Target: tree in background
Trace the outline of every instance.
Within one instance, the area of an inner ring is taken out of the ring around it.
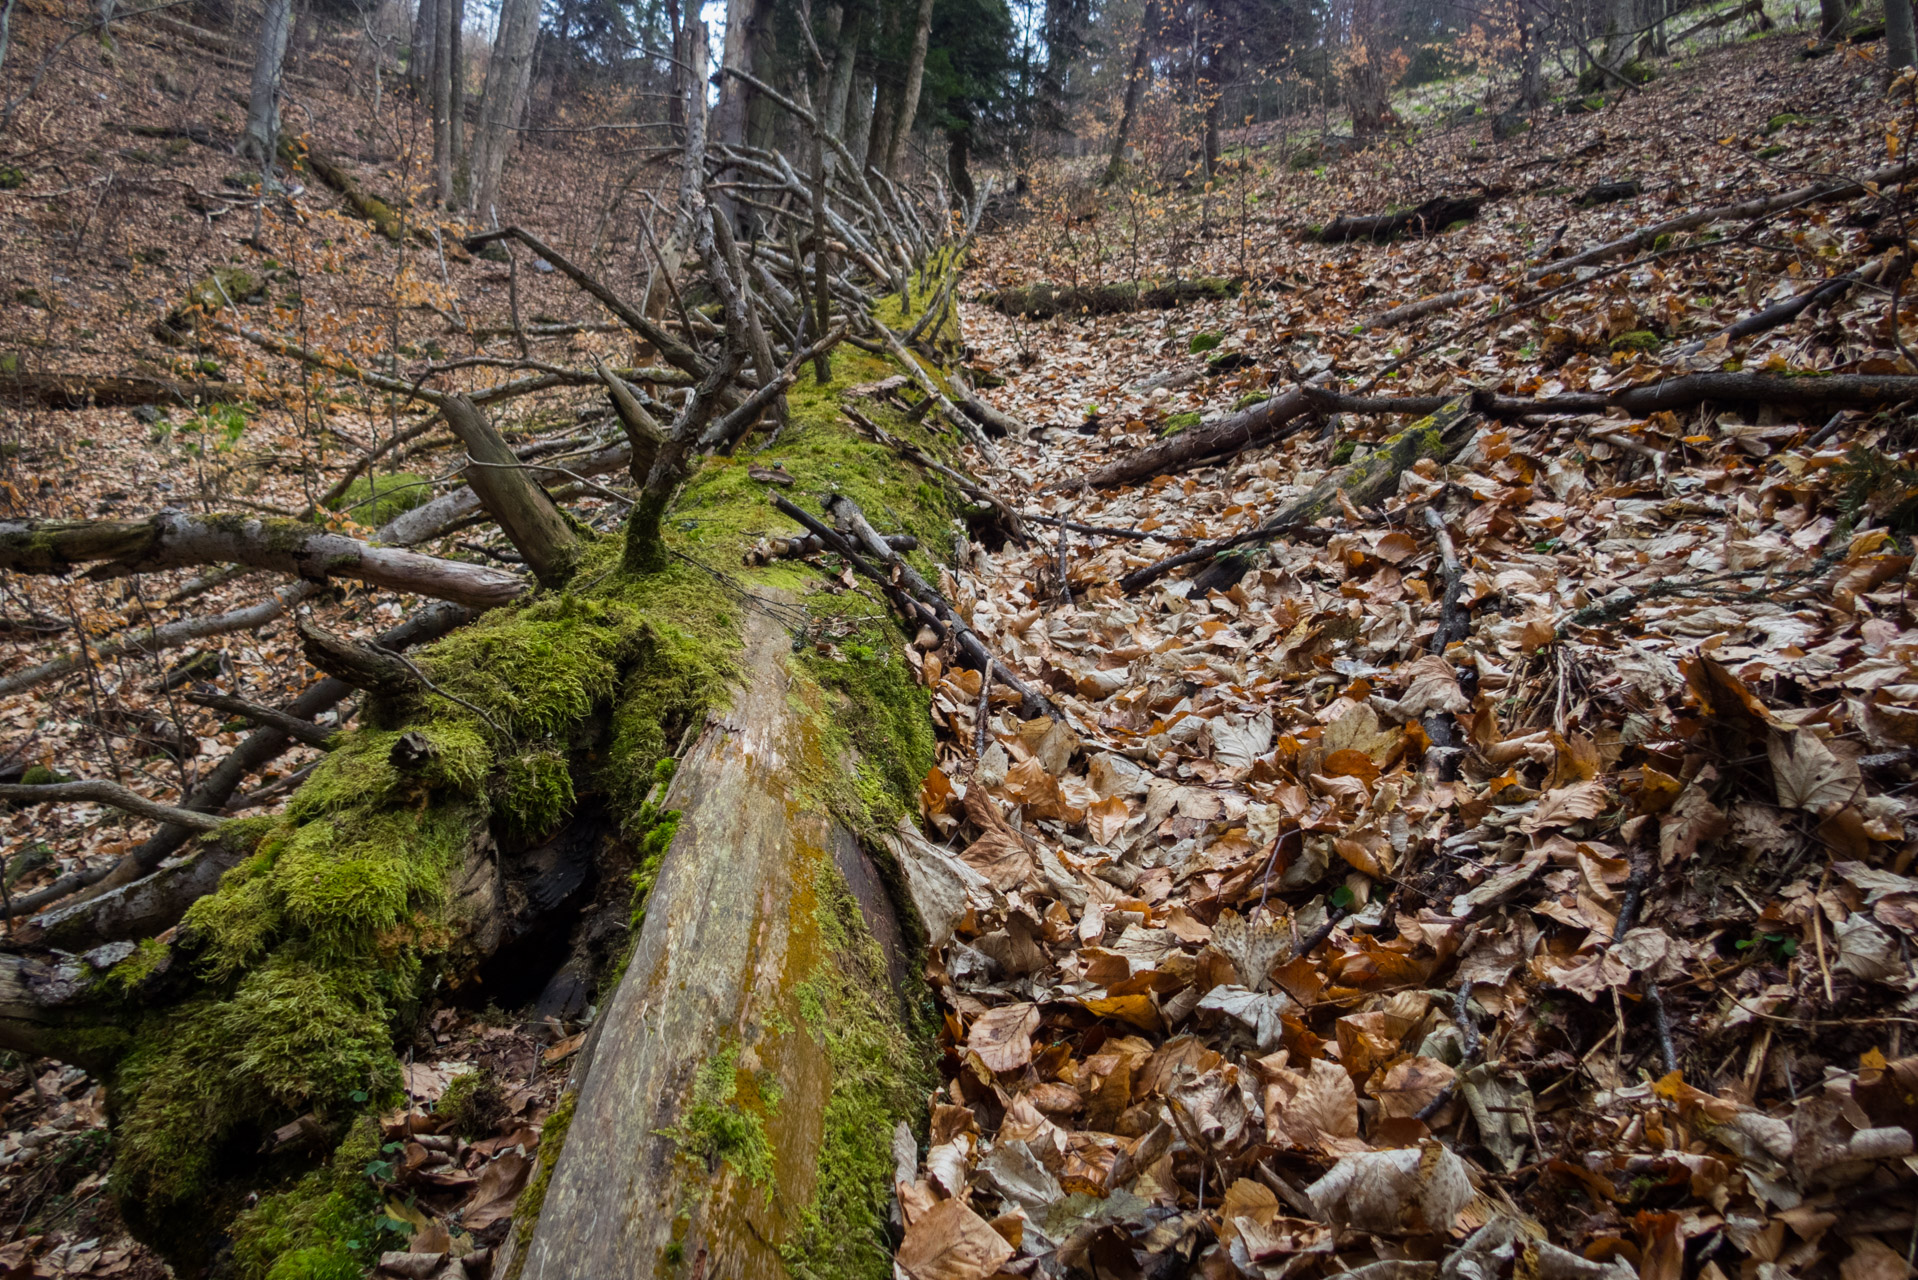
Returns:
[[[527,103],[539,20],[539,0],[504,0],[488,70],[481,125],[474,149],[471,180],[472,210],[484,225],[496,225],[500,181]],[[445,5],[454,0],[438,0]]]
[[[240,154],[266,167],[276,152],[279,129],[278,100],[282,78],[285,53],[291,28],[291,0],[267,0],[258,41],[250,89],[247,118],[239,148]]]
[[[1006,89],[1012,69],[1013,19],[1006,0],[941,0],[935,7],[922,95],[924,114],[946,136],[948,181],[954,195],[970,203],[977,195],[970,171],[971,155],[980,144],[996,136],[1002,138],[1014,124],[1008,115]]]

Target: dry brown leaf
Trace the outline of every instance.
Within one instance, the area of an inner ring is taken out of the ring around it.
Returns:
[[[1020,1070],[1032,1060],[1032,1034],[1040,1024],[1040,1011],[1035,1004],[1022,1003],[998,1007],[984,1014],[974,1022],[969,1031],[966,1046],[988,1070],[998,1073]]]
[[[985,1280],[1013,1255],[1013,1247],[961,1199],[946,1199],[932,1206],[909,1226],[896,1254],[896,1262],[914,1280]]]

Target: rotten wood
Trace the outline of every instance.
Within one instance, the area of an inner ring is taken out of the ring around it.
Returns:
[[[1100,488],[1116,487],[1191,468],[1213,458],[1281,439],[1316,405],[1310,394],[1313,383],[1285,389],[1282,393],[1212,425],[1190,428],[1162,443],[1128,453],[1080,477],[1072,477],[1050,487],[1055,490],[1075,490],[1084,485]]]

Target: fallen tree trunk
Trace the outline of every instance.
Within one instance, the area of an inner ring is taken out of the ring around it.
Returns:
[[[1120,580],[1120,587],[1130,595],[1178,568],[1209,562],[1231,549],[1261,544],[1289,533],[1301,532],[1350,505],[1354,507],[1376,506],[1397,491],[1402,473],[1423,459],[1445,462],[1463,450],[1477,422],[1477,415],[1462,398],[1437,409],[1428,417],[1384,441],[1369,455],[1328,475],[1303,496],[1285,506],[1254,530],[1209,543],[1130,572]]]
[[[923,1030],[903,1017],[897,988],[916,963],[877,870],[852,835],[823,808],[792,804],[790,756],[828,751],[813,711],[791,693],[788,635],[762,614],[748,624],[741,687],[725,720],[711,720],[676,775],[667,803],[682,806],[675,838],[651,890],[625,978],[607,1005],[575,1080],[582,1078],[567,1135],[521,1257],[504,1256],[496,1265],[527,1280],[649,1274],[675,1256],[699,1274],[735,1277],[784,1275],[794,1261],[828,1274],[860,1274],[890,1258],[881,1228],[890,1194],[893,1131],[916,1120],[928,1066]],[[687,1197],[689,1164],[702,1194]]]
[[[1313,409],[1315,403],[1308,394],[1311,384],[1289,388],[1282,393],[1212,425],[1189,428],[1164,443],[1128,453],[1096,470],[1052,486],[1056,490],[1075,490],[1086,484],[1104,489],[1132,483],[1196,466],[1217,456],[1282,439],[1297,420]]]
[[[1704,403],[1767,404],[1798,409],[1829,407],[1861,408],[1895,404],[1918,398],[1918,375],[1805,374],[1796,376],[1761,373],[1708,372],[1687,375],[1610,392],[1565,393],[1536,398],[1474,392],[1471,401],[1474,411],[1499,418],[1588,414],[1619,410],[1641,417],[1662,411],[1690,408]],[[1311,387],[1306,396],[1319,411],[1367,414],[1432,414],[1458,396],[1363,397],[1343,395],[1322,387]]]
[[[1423,238],[1432,236],[1460,222],[1474,220],[1488,196],[1482,194],[1468,197],[1435,197],[1412,209],[1389,214],[1340,216],[1322,227],[1311,237],[1322,243],[1341,243],[1362,240],[1385,242],[1407,235]]]
[[[1836,177],[1771,195],[1756,197],[1729,205],[1699,210],[1639,229],[1627,235],[1568,256],[1543,262],[1526,271],[1527,280],[1536,280],[1555,273],[1571,271],[1650,247],[1661,237],[1695,229],[1717,222],[1748,221],[1800,205],[1855,198],[1874,188],[1902,182],[1918,174],[1918,162],[1907,162],[1871,171],[1855,179]]]
[[[316,582],[332,576],[353,577],[378,586],[483,608],[510,603],[526,592],[526,583],[516,575],[495,569],[374,546],[300,522],[241,515],[196,516],[166,510],[142,521],[0,521],[0,567],[26,573],[65,574],[87,565],[97,565],[96,576],[113,576],[193,565],[232,563],[273,570]]]
[[[1066,286],[1044,283],[999,290],[988,297],[989,306],[1003,314],[1041,320],[1063,315],[1105,315],[1152,309],[1165,310],[1195,302],[1235,298],[1248,282],[1244,278],[1206,277],[1148,285],[1131,282],[1091,286]]]
[[[172,405],[189,406],[238,398],[244,393],[238,384],[223,382],[184,382],[154,377],[46,371],[24,372],[0,372],[0,403],[73,411],[91,407],[132,407],[152,405]]]

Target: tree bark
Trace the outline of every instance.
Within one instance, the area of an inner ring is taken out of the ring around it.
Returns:
[[[529,91],[540,10],[539,0],[502,0],[498,29],[489,63],[480,131],[474,146],[469,183],[472,193],[472,210],[483,225],[500,226],[497,210],[505,164],[513,149]]]
[[[452,89],[454,57],[455,0],[438,0],[434,13],[437,29],[435,37],[435,57],[430,71],[431,85],[430,107],[431,115],[432,155],[438,207],[451,208],[453,199],[453,147]]]
[[[1102,178],[1103,185],[1111,185],[1123,175],[1125,168],[1125,156],[1144,91],[1150,80],[1150,44],[1158,23],[1157,0],[1147,0],[1138,35],[1135,41],[1127,76],[1122,112],[1108,163]]]
[[[1820,28],[1821,38],[1827,41],[1835,40],[1842,32],[1850,18],[1852,10],[1851,0],[1820,0]]]
[[[910,136],[916,117],[929,41],[934,0],[920,0],[911,46],[903,77],[896,118],[893,123],[889,148],[883,171],[888,177],[898,177],[905,160]]]
[[[419,98],[430,103],[431,89],[431,76],[440,26],[437,9],[445,0],[419,0],[414,21],[408,59],[408,80]]]
[[[805,1248],[803,1209],[821,1178],[819,1129],[835,1094],[852,1083],[828,1051],[829,1035],[808,1030],[795,993],[817,978],[821,966],[847,963],[820,931],[820,911],[794,909],[795,900],[814,901],[828,879],[843,879],[859,904],[853,924],[898,955],[900,930],[871,864],[850,834],[817,806],[791,804],[789,751],[818,754],[818,723],[797,712],[787,668],[790,636],[761,612],[749,621],[741,666],[747,676],[723,722],[710,722],[679,768],[665,803],[682,811],[623,980],[605,1007],[584,1064],[573,1118],[519,1273],[522,1280],[650,1274],[674,1240],[696,1273],[730,1277],[785,1276],[780,1247]],[[750,1052],[761,1095],[780,1098],[763,1112],[763,1137],[779,1194],[770,1197],[736,1155],[722,1162],[697,1147],[694,1107],[715,1105],[699,1091],[713,1061],[741,1061]],[[899,1026],[898,1005],[874,991],[866,1012]],[[698,1160],[706,1195],[686,1198],[688,1155]]]
[[[875,84],[870,69],[866,64],[868,55],[863,55],[855,67],[842,134],[859,171],[863,172],[869,161],[869,146],[872,136],[875,105]]]
[[[239,149],[241,155],[263,166],[270,163],[275,154],[279,135],[278,98],[292,19],[291,0],[267,0],[255,54],[246,121]]]
[[[1918,64],[1918,36],[1914,32],[1912,0],[1885,0],[1885,11],[1888,63],[1891,68],[1909,67]]]
[[[1189,428],[1164,443],[1135,451],[1082,476],[1061,482],[1052,488],[1071,492],[1084,484],[1104,488],[1128,484],[1195,466],[1210,458],[1283,438],[1284,429],[1312,408],[1304,387],[1293,387],[1272,398],[1212,425]]]
[[[482,413],[465,396],[453,396],[444,404],[444,416],[449,426],[465,448],[472,463],[465,469],[468,483],[494,521],[500,526],[543,586],[554,588],[563,586],[570,577],[580,549],[578,535],[562,513]]]
[[[1369,142],[1390,130],[1397,122],[1389,104],[1389,87],[1385,74],[1383,0],[1357,0],[1353,7],[1352,39],[1356,47],[1346,77],[1345,96],[1352,115],[1354,136],[1362,143]]]
[[[235,563],[314,580],[335,576],[361,579],[374,585],[484,608],[510,603],[526,592],[526,584],[513,574],[483,566],[444,560],[408,551],[377,547],[297,521],[233,515],[194,516],[167,510],[143,521],[0,521],[0,568],[29,573],[64,574],[91,563],[103,567],[95,573],[112,576],[192,565]]]

